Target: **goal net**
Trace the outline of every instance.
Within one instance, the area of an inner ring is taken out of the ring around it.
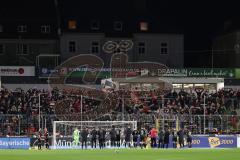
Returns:
[[[137,129],[137,121],[54,121],[53,124],[53,131],[52,148],[55,149],[73,149],[80,148],[81,146],[81,133],[83,129],[88,131],[87,146],[89,149],[91,145],[91,132],[94,128],[97,132],[101,127],[101,129],[106,131],[105,142],[104,141],[106,148],[110,148],[110,137],[109,133],[114,125],[115,129],[121,132],[121,139],[120,144],[124,145],[124,132],[126,128],[130,127],[131,129],[132,130]],[[78,144],[74,143],[73,133],[76,128],[79,130],[79,137],[80,139]],[[97,146],[99,146],[99,142],[97,137]]]

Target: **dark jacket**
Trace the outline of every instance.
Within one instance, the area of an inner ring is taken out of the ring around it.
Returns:
[[[116,135],[117,133],[115,129],[113,127],[110,132],[110,138],[112,139],[116,139]]]
[[[165,131],[164,138],[164,143],[167,144],[169,143],[169,139],[170,133],[169,131]]]
[[[81,137],[83,140],[87,140],[88,132],[86,129],[83,129],[81,133]]]
[[[97,131],[95,129],[91,131],[92,139],[96,139],[97,135]]]

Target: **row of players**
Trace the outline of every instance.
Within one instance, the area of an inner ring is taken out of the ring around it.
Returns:
[[[130,126],[124,129],[123,133],[120,132],[122,132],[121,129],[116,129],[114,125],[110,130],[106,131],[105,129],[99,127],[98,129],[92,128],[90,132],[87,128],[85,128],[80,131],[76,127],[73,133],[73,145],[77,146],[81,140],[82,148],[83,149],[85,145],[86,150],[87,148],[87,142],[90,136],[91,147],[96,149],[97,145],[97,139],[99,143],[99,148],[102,149],[106,147],[106,135],[108,131],[108,133],[111,147],[120,147],[121,145],[121,140],[122,134],[123,134],[124,138],[124,146],[127,147],[132,147],[131,142],[131,138],[133,142],[133,147],[135,148],[139,146],[142,148],[150,147],[155,148],[155,147],[162,148],[168,148],[170,135],[173,135],[171,136],[172,138],[173,148],[177,148],[177,144],[179,144],[181,148],[184,147],[184,140],[186,136],[188,147],[191,148],[192,144],[192,140],[191,133],[186,130],[181,129],[177,132],[171,131],[167,128],[163,130],[158,131],[157,129],[153,127],[148,132],[145,128],[135,129],[137,130],[132,130]]]

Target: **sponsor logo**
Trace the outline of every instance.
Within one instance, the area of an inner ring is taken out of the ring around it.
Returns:
[[[35,67],[29,66],[0,66],[0,76],[35,76]]]
[[[10,68],[2,68],[1,71],[2,73],[7,74],[17,74],[15,75],[20,74],[24,74],[24,68],[16,68],[18,67],[14,68],[12,67]]]
[[[19,74],[23,74],[24,73],[24,69],[23,68],[19,68],[18,72]]]
[[[29,141],[21,140],[6,141],[4,141],[0,140],[0,146],[22,146],[29,145],[30,142]]]
[[[28,138],[0,138],[0,149],[28,149],[30,146],[30,139]]]
[[[213,148],[214,148],[220,145],[221,143],[219,138],[217,137],[209,137],[208,139],[210,147]]]
[[[42,68],[42,72],[43,74],[47,74],[48,73],[48,69],[46,68]]]

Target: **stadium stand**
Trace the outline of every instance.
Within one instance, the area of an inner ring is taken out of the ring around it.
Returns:
[[[229,133],[230,130],[238,132],[239,124],[237,114],[239,112],[240,104],[240,90],[220,90],[215,93],[210,93],[206,90],[193,90],[189,93],[182,90],[178,93],[173,90],[173,91],[162,96],[162,92],[158,91],[110,91],[106,94],[101,91],[87,90],[61,90],[55,89],[50,92],[46,90],[31,89],[27,91],[24,91],[19,88],[13,91],[5,89],[1,90],[0,95],[0,135],[32,135],[38,129],[38,95],[41,94],[41,110],[43,126],[55,120],[80,120],[81,104],[81,95],[83,95],[82,106],[83,120],[123,120],[132,120],[137,119],[141,122],[146,122],[155,123],[155,118],[168,117],[173,117],[177,116],[181,118],[182,125],[188,126],[195,125],[196,133],[200,132],[197,125],[203,122],[195,117],[201,117],[204,113],[204,96],[206,107],[207,125],[209,132],[215,128],[219,131]],[[124,118],[122,113],[124,110]]]

